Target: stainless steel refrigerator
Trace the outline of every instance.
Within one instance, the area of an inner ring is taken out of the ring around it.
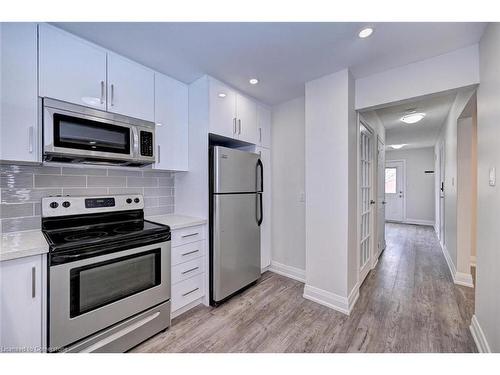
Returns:
[[[218,146],[210,148],[210,278],[210,304],[216,306],[255,281],[261,276],[260,233],[260,228],[263,218],[262,214],[263,166],[258,154]]]

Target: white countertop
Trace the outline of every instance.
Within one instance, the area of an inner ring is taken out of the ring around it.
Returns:
[[[172,215],[167,215],[149,216],[144,219],[155,222],[169,226],[171,230],[174,230],[192,226],[201,225],[206,224],[207,220],[201,218],[181,215],[177,215],[171,214]]]
[[[15,232],[2,234],[0,250],[0,261],[4,261],[23,257],[44,254],[48,252],[49,247],[41,230],[31,230],[29,231]]]

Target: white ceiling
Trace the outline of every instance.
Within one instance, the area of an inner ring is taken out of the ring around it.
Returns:
[[[404,103],[380,109],[375,111],[386,129],[386,146],[397,144],[407,144],[406,148],[414,148],[435,146],[441,127],[445,120],[456,96],[456,91],[452,91],[444,94],[436,94],[425,97],[418,100],[411,100]],[[406,124],[400,120],[402,116],[406,114],[408,109],[414,109],[418,112],[422,112],[427,115],[420,122],[413,124]],[[392,148],[388,147],[389,151]]]
[[[353,74],[357,78],[444,53],[478,42],[485,28],[485,23],[374,23],[375,33],[369,38],[362,40],[357,37],[357,32],[366,23],[95,23],[64,23],[54,23],[60,27],[186,83],[190,83],[204,74],[209,74],[268,104],[273,104],[304,95],[304,83],[312,79],[350,67]],[[251,77],[258,77],[262,83],[256,86],[250,86],[247,80]]]

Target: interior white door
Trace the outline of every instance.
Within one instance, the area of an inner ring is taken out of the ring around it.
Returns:
[[[400,222],[404,221],[405,217],[405,165],[404,161],[387,161],[385,167],[385,190],[386,212],[386,220]]]
[[[362,282],[368,273],[371,267],[372,249],[373,231],[372,226],[374,201],[373,188],[373,133],[360,122],[360,163],[359,167],[360,199],[360,255],[359,259],[360,275],[360,282]]]
[[[156,161],[154,168],[158,169],[178,171],[188,171],[188,87],[183,83],[161,74],[155,73],[155,115],[157,152]]]
[[[39,30],[39,95],[81,105],[88,106],[105,110],[106,106],[106,51],[94,45],[56,28],[46,24],[41,24]]]
[[[386,205],[385,196],[385,146],[381,139],[378,137],[377,150],[377,247],[378,255],[384,250],[386,245],[385,238],[385,209]]]
[[[439,221],[440,225],[439,230],[439,238],[443,247],[445,244],[445,184],[445,146],[444,142],[439,145],[439,217],[440,215]]]
[[[209,84],[209,133],[231,138],[237,137],[236,103],[236,92],[222,83],[214,79],[210,79]]]
[[[136,118],[150,121],[154,121],[154,72],[138,64],[118,55],[109,52],[107,64],[108,68],[108,111]]]
[[[238,94],[236,96],[236,107],[238,123],[238,139],[250,143],[255,144],[259,144],[259,134],[257,116],[257,104],[252,100],[242,95]]]

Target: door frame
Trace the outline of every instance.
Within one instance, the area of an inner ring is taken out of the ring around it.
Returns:
[[[446,208],[445,204],[446,196],[445,191],[445,187],[446,157],[446,145],[444,141],[441,141],[438,146],[438,155],[439,159],[438,168],[439,172],[438,179],[438,197],[439,219],[438,237],[440,242],[441,246],[444,247],[446,243],[446,233],[445,228],[446,214],[445,212]],[[443,184],[444,189],[441,192],[441,184]]]
[[[376,200],[375,192],[376,174],[374,171],[374,159],[375,149],[374,144],[377,139],[375,129],[366,122],[358,115],[358,126],[357,149],[357,231],[357,250],[356,263],[358,271],[358,280],[360,287],[373,267],[373,259],[375,254],[374,250],[375,242],[375,227],[376,219],[374,213],[376,210],[374,209],[375,205],[370,205],[371,214],[369,222],[370,232],[370,237],[369,241],[370,245],[369,257],[362,269],[360,263],[361,241],[361,222],[362,215],[361,182],[360,174],[361,172],[361,149],[360,145],[361,141],[361,134],[360,127],[363,126],[370,132],[371,146],[371,160],[370,177],[371,183],[370,196],[369,200]]]
[[[385,229],[385,188],[385,143],[383,139],[377,134],[376,160],[377,162],[376,175],[375,179],[376,183],[376,208],[375,229],[376,234],[375,239],[376,246],[377,244],[376,254],[373,260],[373,268],[375,267],[381,254],[386,248]],[[380,173],[378,164],[380,151],[379,150],[379,145],[382,145],[382,151],[384,154],[383,167],[383,171],[384,172]],[[382,224],[379,222],[378,217],[379,209],[379,205],[384,205],[384,216]],[[380,223],[383,227],[384,235],[383,247],[379,248],[380,237],[379,239],[380,229],[379,227]],[[383,197],[379,190],[379,181],[384,187],[383,192],[384,190]],[[380,197],[382,197],[382,201],[378,202]]]
[[[407,189],[406,168],[406,160],[404,159],[394,159],[392,160],[385,160],[385,168],[387,168],[387,164],[393,162],[397,162],[402,163],[403,167],[403,174],[402,178],[403,192],[404,190],[403,196],[402,215],[402,219],[401,221],[393,220],[387,220],[387,218],[386,217],[386,222],[390,222],[405,223],[407,219],[406,215],[407,197]],[[384,173],[384,182],[385,180],[385,171]]]

